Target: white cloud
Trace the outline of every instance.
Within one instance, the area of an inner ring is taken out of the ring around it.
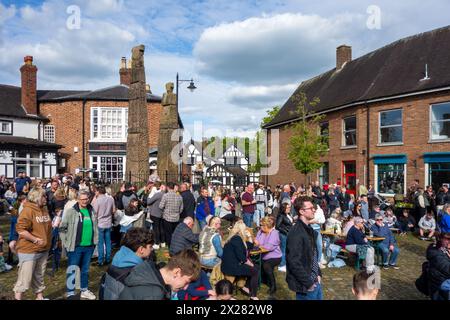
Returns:
[[[122,11],[124,7],[124,0],[94,0],[96,1],[88,0],[82,0],[79,5],[85,8],[87,14],[92,15],[97,15],[95,16],[106,14],[116,13]]]
[[[292,93],[298,86],[298,82],[293,84],[265,86],[236,86],[231,89],[229,100],[232,104],[245,106],[252,109],[268,108],[274,105],[284,103]]]
[[[0,25],[4,23],[9,19],[10,19],[15,16],[16,12],[16,7],[13,5],[12,5],[8,7],[4,6],[1,2],[0,5]]]
[[[198,67],[200,72],[215,78],[243,83],[256,84],[276,84],[296,81],[300,78],[317,74],[318,66],[329,67],[335,59],[335,48],[340,44],[347,42],[350,37],[349,31],[357,29],[355,22],[361,20],[362,17],[358,15],[344,14],[329,19],[314,15],[308,15],[287,13],[273,16],[265,16],[212,27],[205,30],[195,46],[194,55],[199,61]]]

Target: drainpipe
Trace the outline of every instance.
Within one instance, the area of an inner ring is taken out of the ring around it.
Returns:
[[[85,114],[86,98],[84,98],[82,104],[82,168],[84,169],[86,168],[85,163],[86,150],[85,149]],[[83,169],[83,179],[85,176],[85,172]]]
[[[368,187],[370,183],[370,111],[369,106],[366,100],[365,105],[366,103],[367,116],[366,133],[367,137],[366,146],[366,169],[367,183],[366,187],[368,188]]]

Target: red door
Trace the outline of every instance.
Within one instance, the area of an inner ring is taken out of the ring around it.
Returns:
[[[343,161],[342,167],[343,177],[343,186],[345,186],[347,190],[347,193],[356,195],[356,161]]]

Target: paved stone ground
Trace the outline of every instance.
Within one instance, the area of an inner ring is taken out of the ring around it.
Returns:
[[[428,299],[417,291],[414,285],[415,279],[420,275],[421,269],[421,265],[425,259],[425,251],[430,242],[419,240],[411,234],[406,237],[397,237],[400,249],[399,262],[400,270],[381,270],[381,290],[379,295],[379,299],[388,300],[409,300]],[[347,266],[339,269],[327,268],[322,270],[323,274],[323,278],[324,298],[328,300],[349,300],[354,299],[351,292],[352,278],[355,272],[352,261],[350,261],[351,266]],[[62,261],[60,270],[56,273],[54,277],[46,276],[45,281],[47,288],[45,292],[46,296],[52,299],[63,299],[65,291],[65,274],[66,262]],[[17,277],[17,270],[16,268],[9,272],[0,274],[0,295],[13,296],[12,289]],[[295,298],[295,294],[288,289],[285,279],[285,273],[276,272],[277,283],[278,290],[275,297],[279,300],[291,300]],[[94,259],[90,272],[90,288],[94,293],[98,292],[98,283],[103,272],[106,271],[107,267],[97,267]],[[9,216],[0,217],[0,232],[6,238],[9,233]],[[260,299],[266,299],[268,288],[263,284],[259,291],[258,295]],[[159,260],[165,260],[163,250],[157,251]],[[249,299],[238,294],[237,299]],[[34,298],[29,293],[24,296],[30,299]],[[47,267],[51,268],[50,260]],[[3,250],[6,252],[6,243]]]

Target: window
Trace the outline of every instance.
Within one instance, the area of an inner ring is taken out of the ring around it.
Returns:
[[[124,157],[120,156],[92,156],[92,168],[97,172],[94,174],[94,178],[97,178],[107,182],[119,182],[123,180],[124,174]]]
[[[324,162],[322,167],[319,170],[319,182],[322,187],[324,184],[329,182],[329,164],[328,162]]]
[[[377,164],[377,174],[378,192],[386,194],[404,194],[404,174],[405,164]]]
[[[44,141],[51,143],[55,143],[55,129],[54,125],[45,125],[44,128]]]
[[[380,136],[379,142],[382,144],[399,143],[403,143],[402,130],[402,110],[391,110],[389,111],[384,111],[379,113],[379,125],[380,131],[379,138]]]
[[[352,116],[347,118],[343,119],[343,146],[356,146],[356,116]]]
[[[128,125],[127,127],[128,115],[128,108],[93,108],[91,115],[92,122],[91,139],[119,139],[124,140],[127,136]]]
[[[434,190],[439,190],[439,189],[442,185],[442,184],[450,182],[450,162],[444,162],[440,163],[430,163],[429,166],[429,184],[432,185]]]
[[[323,122],[319,124],[320,128],[320,136],[323,137],[324,141],[325,141],[327,146],[329,147],[329,122]]]
[[[0,120],[0,134],[11,135],[12,133],[12,121]]]
[[[447,103],[439,104],[431,106],[431,140],[445,140],[450,139],[450,102]]]

